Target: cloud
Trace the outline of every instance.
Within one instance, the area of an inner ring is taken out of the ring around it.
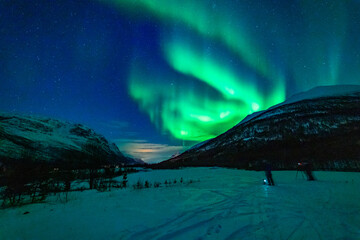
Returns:
[[[148,163],[156,163],[168,159],[175,154],[179,154],[189,147],[181,146],[176,146],[165,144],[155,143],[151,143],[147,140],[138,138],[140,132],[129,130],[131,127],[131,123],[124,121],[110,121],[105,123],[106,127],[113,129],[117,133],[117,137],[112,140],[118,147],[121,152],[128,156],[140,159]]]
[[[187,148],[183,146],[174,146],[165,144],[151,143],[144,140],[132,140],[132,142],[126,142],[122,140],[124,139],[120,139],[116,141],[117,145],[122,152],[136,158],[142,159],[144,161],[148,163],[156,163],[168,159],[172,156],[180,153]]]

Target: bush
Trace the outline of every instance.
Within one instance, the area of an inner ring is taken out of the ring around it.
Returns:
[[[146,188],[150,188],[151,186],[151,185],[146,179],[144,186]]]
[[[23,157],[13,168],[7,170],[4,175],[5,181],[5,187],[1,195],[3,201],[2,204],[3,207],[8,206],[20,205],[24,203],[25,197],[27,197],[28,201],[34,202],[41,201],[45,200],[50,191],[50,186],[49,167],[44,164],[29,161],[27,158]]]
[[[154,182],[152,185],[147,179],[144,183],[143,181],[139,179],[136,184],[133,184],[133,188],[135,189],[152,188],[150,187],[158,188],[162,185],[161,184],[160,182]],[[186,184],[188,185],[196,182],[200,182],[200,180],[194,181],[196,180],[190,180],[186,182],[183,178],[179,178],[181,179],[178,181],[176,179],[172,180],[165,180],[164,183],[165,186],[168,187],[172,186],[172,184],[174,185],[177,183]]]
[[[126,188],[127,186],[127,181],[128,183],[127,177],[127,173],[125,172],[123,176],[122,185],[123,188]]]
[[[139,179],[136,184],[133,185],[133,188],[136,189],[143,189],[144,187],[144,182],[143,184],[142,180]]]

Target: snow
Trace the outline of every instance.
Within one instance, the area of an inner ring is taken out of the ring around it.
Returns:
[[[132,188],[122,189],[114,189],[109,192],[86,191],[69,193],[69,201],[65,203],[56,201],[56,197],[52,197],[45,203],[0,210],[0,239],[128,239],[360,239],[360,193],[359,189],[360,173],[328,172],[314,172],[317,181],[310,182],[305,180],[301,172],[291,171],[273,172],[273,177],[277,185],[273,187],[262,184],[265,173],[250,171],[220,168],[187,168],[178,170],[156,170],[136,173],[128,175],[129,183],[133,184],[140,179],[152,182],[179,179],[183,177],[184,181],[195,180],[192,184],[175,184],[174,186],[136,190]],[[29,214],[24,215],[27,210]]]
[[[80,124],[73,124],[68,122],[47,118],[14,114],[0,113],[0,128],[5,135],[4,136],[0,150],[0,158],[11,159],[20,159],[25,151],[32,154],[35,158],[42,159],[46,161],[56,161],[62,158],[66,154],[72,152],[86,152],[85,146],[89,143],[95,144],[102,149],[105,157],[109,154],[115,157],[117,161],[131,164],[135,162],[130,158],[125,159],[115,144],[110,144],[103,136],[98,134],[91,129]]]
[[[83,137],[80,137],[70,133],[71,128],[77,125],[66,122],[62,122],[53,119],[30,116],[13,115],[2,113],[1,116],[12,118],[7,121],[2,121],[2,125],[4,126],[5,130],[14,135],[22,137],[27,139],[31,139],[35,142],[41,143],[45,145],[49,143],[56,147],[60,147],[66,145],[71,146],[72,148],[80,150],[83,142],[87,140]]]

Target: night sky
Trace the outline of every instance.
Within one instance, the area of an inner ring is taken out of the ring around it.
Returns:
[[[0,0],[0,111],[49,117],[87,125],[117,144],[121,151],[149,162],[164,160],[198,142],[214,137],[235,125],[250,113],[267,108],[284,100],[290,95],[321,85],[348,84],[360,84],[360,0],[294,0],[290,1],[268,0],[122,0],[38,1]]]

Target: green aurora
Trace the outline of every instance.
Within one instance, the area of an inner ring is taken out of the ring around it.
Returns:
[[[345,43],[349,10],[353,5],[352,1],[336,1],[329,5],[327,1],[298,1],[291,8],[290,13],[278,6],[274,8],[275,1],[244,1],[168,0],[103,0],[100,1],[115,7],[121,12],[126,12],[130,18],[140,21],[147,17],[159,25],[159,53],[168,67],[168,72],[161,71],[145,57],[139,60],[137,56],[132,65],[128,78],[129,94],[149,116],[153,124],[163,131],[178,139],[198,142],[214,137],[235,125],[245,117],[255,111],[263,110],[285,100],[287,95],[319,85],[326,85],[342,83],[339,79],[343,70],[341,61]],[[195,88],[188,83],[190,79],[201,88]],[[357,78],[353,77],[348,83],[358,83]],[[352,67],[348,73],[355,75],[356,71]],[[355,65],[359,66],[359,58],[355,58]],[[270,6],[277,14],[271,13]]]

